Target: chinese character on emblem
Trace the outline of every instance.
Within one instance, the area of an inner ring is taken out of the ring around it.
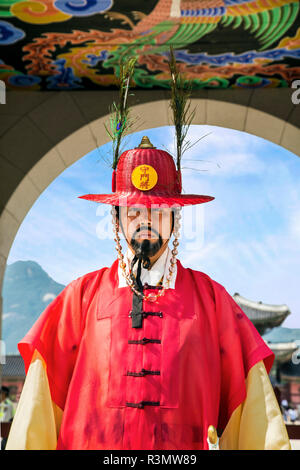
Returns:
[[[146,191],[153,188],[156,184],[158,179],[158,176],[156,171],[152,166],[148,165],[138,165],[133,171],[131,176],[132,184],[138,189],[143,190],[141,191]]]

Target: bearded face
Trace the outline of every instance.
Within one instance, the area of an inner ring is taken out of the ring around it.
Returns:
[[[143,267],[147,269],[150,265],[151,259],[158,257],[164,250],[171,236],[173,228],[174,218],[173,211],[169,208],[152,208],[120,207],[119,218],[120,225],[126,240],[128,244],[137,257],[143,261]]]

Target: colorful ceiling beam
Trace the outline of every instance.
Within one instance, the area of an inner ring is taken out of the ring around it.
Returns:
[[[99,89],[115,87],[120,61],[125,58],[136,57],[136,66],[133,78],[133,88],[169,88],[168,60],[169,48],[173,46],[180,70],[195,88],[251,88],[288,87],[294,79],[300,79],[300,1],[286,0],[151,0],[144,2],[134,0],[0,0],[0,79],[4,81],[8,89],[55,90],[70,90]]]

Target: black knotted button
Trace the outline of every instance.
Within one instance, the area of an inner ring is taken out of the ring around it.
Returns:
[[[143,377],[147,375],[160,375],[160,371],[157,371],[147,370],[143,368],[140,372],[131,372],[127,371],[126,375],[129,376],[139,377]]]
[[[146,406],[160,406],[160,402],[144,401],[143,401],[136,403],[126,402],[126,406],[129,407],[138,408],[142,409]]]
[[[156,312],[144,311],[143,312],[143,317],[146,318],[148,317],[146,316],[159,316],[161,319],[163,316],[163,315],[161,311]]]
[[[152,339],[144,338],[140,340],[128,340],[128,343],[131,344],[140,344],[144,345],[150,343],[154,343],[161,344],[161,340],[157,339]]]

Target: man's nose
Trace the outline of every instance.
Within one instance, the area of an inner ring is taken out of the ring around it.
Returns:
[[[143,210],[141,213],[141,221],[140,219],[141,225],[147,225],[147,226],[151,225],[151,209],[148,208],[147,210]]]

